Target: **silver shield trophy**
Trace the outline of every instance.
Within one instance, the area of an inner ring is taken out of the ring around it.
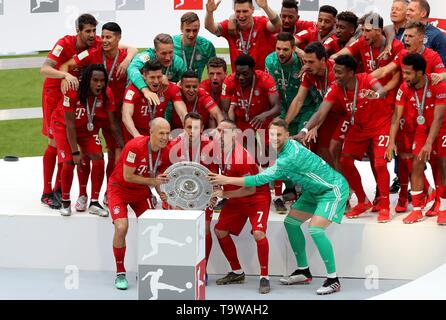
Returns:
[[[169,182],[165,184],[161,184],[161,191],[166,193],[169,205],[174,207],[179,207],[183,209],[196,210],[201,210],[207,207],[212,196],[213,188],[206,177],[210,172],[207,168],[197,162],[183,161],[171,165],[165,172],[169,178]]]

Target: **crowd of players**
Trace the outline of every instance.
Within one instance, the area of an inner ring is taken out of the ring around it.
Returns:
[[[45,77],[42,96],[43,114],[43,134],[49,138],[43,158],[44,187],[41,202],[67,216],[72,215],[70,192],[76,166],[80,190],[74,209],[105,217],[111,215],[115,229],[113,248],[117,267],[116,288],[127,289],[124,262],[128,224],[127,205],[138,215],[157,206],[153,190],[159,194],[164,210],[170,207],[159,187],[169,179],[163,172],[173,163],[184,160],[200,162],[213,172],[208,179],[216,186],[214,197],[206,210],[206,261],[212,246],[210,223],[213,211],[221,212],[214,231],[232,270],[216,284],[242,283],[245,279],[231,235],[238,235],[249,218],[256,243],[260,267],[260,293],[269,293],[267,223],[271,200],[277,213],[286,213],[285,201],[296,201],[285,221],[286,230],[296,256],[298,270],[280,280],[282,284],[309,283],[312,279],[306,259],[305,242],[300,225],[310,218],[310,233],[325,263],[329,275],[317,294],[329,294],[340,290],[331,243],[324,233],[330,222],[340,223],[347,205],[346,218],[357,218],[370,210],[377,213],[377,221],[383,223],[391,220],[389,195],[391,191],[387,162],[395,158],[397,179],[391,187],[400,193],[395,213],[407,213],[410,200],[414,209],[403,219],[404,223],[418,222],[429,216],[437,216],[438,225],[446,224],[446,124],[443,120],[446,103],[446,36],[429,22],[430,7],[426,0],[393,0],[391,11],[392,25],[384,26],[382,17],[373,12],[359,18],[351,11],[338,12],[332,5],[320,6],[317,22],[299,20],[298,2],[294,0],[283,0],[279,15],[272,9],[266,0],[255,0],[265,16],[254,16],[253,0],[234,0],[234,15],[221,22],[215,22],[213,15],[222,0],[207,0],[204,25],[209,32],[228,41],[232,71],[228,76],[226,61],[218,57],[211,41],[199,36],[200,20],[195,12],[187,12],[181,18],[181,34],[173,36],[162,33],[155,37],[153,47],[139,53],[136,48],[120,43],[121,29],[117,23],[109,22],[102,25],[101,36],[96,35],[97,20],[90,14],[82,14],[76,21],[76,35],[68,35],[58,40],[40,70]],[[377,186],[374,201],[367,199],[355,161],[365,157],[369,158]],[[257,158],[258,151],[266,153],[270,144],[279,153],[275,173]],[[246,142],[241,140],[239,131],[254,133],[254,152],[248,152]],[[434,190],[425,177],[426,162],[431,166],[435,182]],[[108,180],[102,205],[98,199],[105,175]],[[354,193],[359,202],[350,209],[348,197]],[[106,143],[108,162],[104,162],[102,136]],[[433,199],[433,206],[423,215],[422,209]],[[86,187],[91,177],[90,203]],[[275,184],[272,196],[268,182]],[[259,179],[236,178],[253,175]],[[207,79],[201,80],[206,69]],[[57,167],[54,186],[52,181]]]

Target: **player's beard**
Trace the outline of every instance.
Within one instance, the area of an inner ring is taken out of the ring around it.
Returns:
[[[292,56],[292,53],[289,57],[288,56],[284,62],[280,57],[279,57],[281,64],[285,65],[286,64],[291,60]]]

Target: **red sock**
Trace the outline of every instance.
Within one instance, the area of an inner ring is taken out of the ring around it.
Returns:
[[[64,163],[63,166],[61,174],[61,178],[62,200],[69,201],[70,199],[70,194],[74,173],[74,164]]]
[[[102,159],[100,160],[93,160],[92,162],[91,179],[91,199],[94,200],[98,200],[101,188],[104,178],[104,160]]]
[[[114,157],[115,157],[114,153],[108,152],[108,160],[106,169],[106,173],[107,179],[110,177],[114,169],[115,165],[115,161]]]
[[[408,194],[409,174],[409,166],[408,162],[413,160],[411,158],[407,159],[398,158],[398,174],[400,185],[399,199],[408,199]]]
[[[61,176],[63,165],[63,163],[58,163],[57,170],[56,179],[54,187],[54,189],[52,190],[56,191],[60,189],[61,189]]]
[[[260,275],[263,276],[268,276],[268,270],[269,250],[269,245],[268,241],[266,237],[264,237],[264,238],[260,240],[256,240],[257,246],[257,251],[260,267]]]
[[[116,263],[116,267],[117,273],[125,273],[126,271],[124,264],[125,255],[126,251],[126,247],[120,248],[113,247],[113,250]]]
[[[88,157],[84,157],[81,161],[85,163],[85,165],[83,164],[79,165],[77,169],[77,173],[79,184],[79,196],[83,195],[87,196],[87,187],[88,181],[90,174],[90,161]]]
[[[275,180],[274,183],[274,188],[275,196],[278,197],[282,195],[282,187],[283,181],[281,180]]]
[[[412,202],[413,208],[418,207],[420,208],[424,206],[424,201],[425,195],[422,191],[420,194],[414,195],[412,194]],[[413,192],[411,193],[416,192],[415,191],[411,191]]]
[[[435,199],[436,201],[440,201],[441,187],[441,179],[440,172],[437,159],[431,159],[430,163],[432,171],[433,179],[434,177],[435,190],[438,191],[435,195]],[[424,191],[426,195],[430,194],[428,192],[430,185],[427,179],[425,173],[424,176]]]
[[[235,245],[230,235],[218,239],[221,248],[233,271],[234,270],[240,270],[241,266],[238,259]]]
[[[387,167],[387,161],[383,158],[379,157],[374,159],[374,166],[376,171],[376,175],[378,187],[380,198],[380,209],[389,209],[390,201],[389,203],[390,187],[390,176]]]
[[[369,159],[370,161],[370,165],[372,172],[373,175],[375,180],[376,186],[378,185],[378,174],[375,167],[374,162],[375,164],[375,158],[373,152],[368,152]],[[377,190],[376,197],[380,197],[380,191],[378,187],[376,187],[376,192]]]
[[[209,258],[212,246],[212,236],[211,232],[210,232],[206,234],[205,245],[205,251],[206,267],[209,260]]]
[[[363,188],[360,174],[354,164],[354,158],[347,156],[341,156],[341,160],[340,160],[342,168],[342,172],[344,175],[350,187],[355,193],[358,199],[358,203],[364,203],[366,200],[366,195]]]
[[[43,193],[48,194],[52,192],[52,180],[57,158],[57,150],[55,147],[48,145],[44,153],[43,158],[43,174],[44,184]]]

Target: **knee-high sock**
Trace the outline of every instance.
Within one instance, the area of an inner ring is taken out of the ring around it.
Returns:
[[[378,185],[378,173],[374,164],[375,162],[375,157],[373,153],[374,152],[368,152],[368,154],[370,162],[371,169],[376,182],[377,187]],[[380,197],[380,191],[378,186],[376,189],[377,190],[376,197]]]
[[[54,187],[54,189],[52,190],[56,191],[60,189],[61,189],[61,176],[63,165],[63,163],[58,163],[57,168],[56,179]]]
[[[230,235],[218,239],[221,248],[233,271],[234,270],[240,270],[241,268],[238,258],[236,248],[234,243]]]
[[[212,241],[212,236],[211,232],[207,232],[209,233],[206,233],[205,244],[205,251],[206,267],[209,260],[210,253],[211,251],[212,245],[213,239]]]
[[[274,183],[274,192],[276,197],[278,197],[282,195],[282,185],[283,181],[281,180],[275,180]]]
[[[398,170],[400,187],[399,198],[405,200],[403,199],[407,200],[408,198],[408,194],[409,174],[409,164],[408,162],[413,160],[411,158],[407,159],[398,158]]]
[[[384,158],[380,157],[376,157],[373,162],[376,172],[376,176],[380,198],[380,209],[389,209],[389,205],[390,183],[390,176],[387,167],[387,162]]]
[[[361,177],[354,163],[354,158],[347,156],[341,156],[341,160],[340,160],[342,168],[342,172],[348,182],[350,187],[355,193],[358,199],[358,203],[364,203],[366,200],[366,195],[363,188],[362,184]]]
[[[64,163],[63,166],[61,174],[61,182],[62,196],[62,200],[69,201],[70,199],[70,194],[74,173],[74,164]]]
[[[113,251],[115,259],[116,265],[116,269],[117,273],[122,273],[126,272],[126,270],[124,264],[125,255],[126,251],[126,247],[120,248],[113,247]]]
[[[304,235],[301,228],[302,221],[299,220],[288,215],[284,221],[285,228],[288,236],[289,241],[294,253],[298,267],[303,268],[309,267],[308,266],[306,250],[306,243]]]
[[[256,240],[257,246],[257,251],[260,268],[260,275],[263,276],[268,276],[268,271],[269,251],[269,245],[268,240],[265,236],[264,238],[260,240]]]
[[[104,178],[104,160],[102,159],[100,160],[92,160],[91,181],[91,200],[98,200],[101,188]]]
[[[335,261],[333,249],[331,242],[326,235],[325,229],[320,227],[309,226],[309,232],[311,236],[317,247],[321,257],[325,265],[328,274],[335,273],[336,269]]]
[[[440,200],[441,186],[441,180],[439,168],[437,159],[433,159],[428,163],[430,163],[434,180],[435,188],[436,192],[435,196],[435,200],[438,201]],[[430,185],[426,177],[425,170],[424,175],[424,186],[423,190],[426,195],[430,194],[428,193]]]
[[[79,183],[79,196],[83,195],[87,196],[87,187],[88,181],[90,174],[90,159],[87,157],[83,157],[82,162],[86,164],[84,165],[85,164],[78,165],[77,172],[78,179]]]
[[[57,158],[57,148],[53,147],[54,146],[47,145],[47,147],[44,153],[43,158],[43,180],[44,182],[43,193],[48,194],[52,192],[52,180]]]

